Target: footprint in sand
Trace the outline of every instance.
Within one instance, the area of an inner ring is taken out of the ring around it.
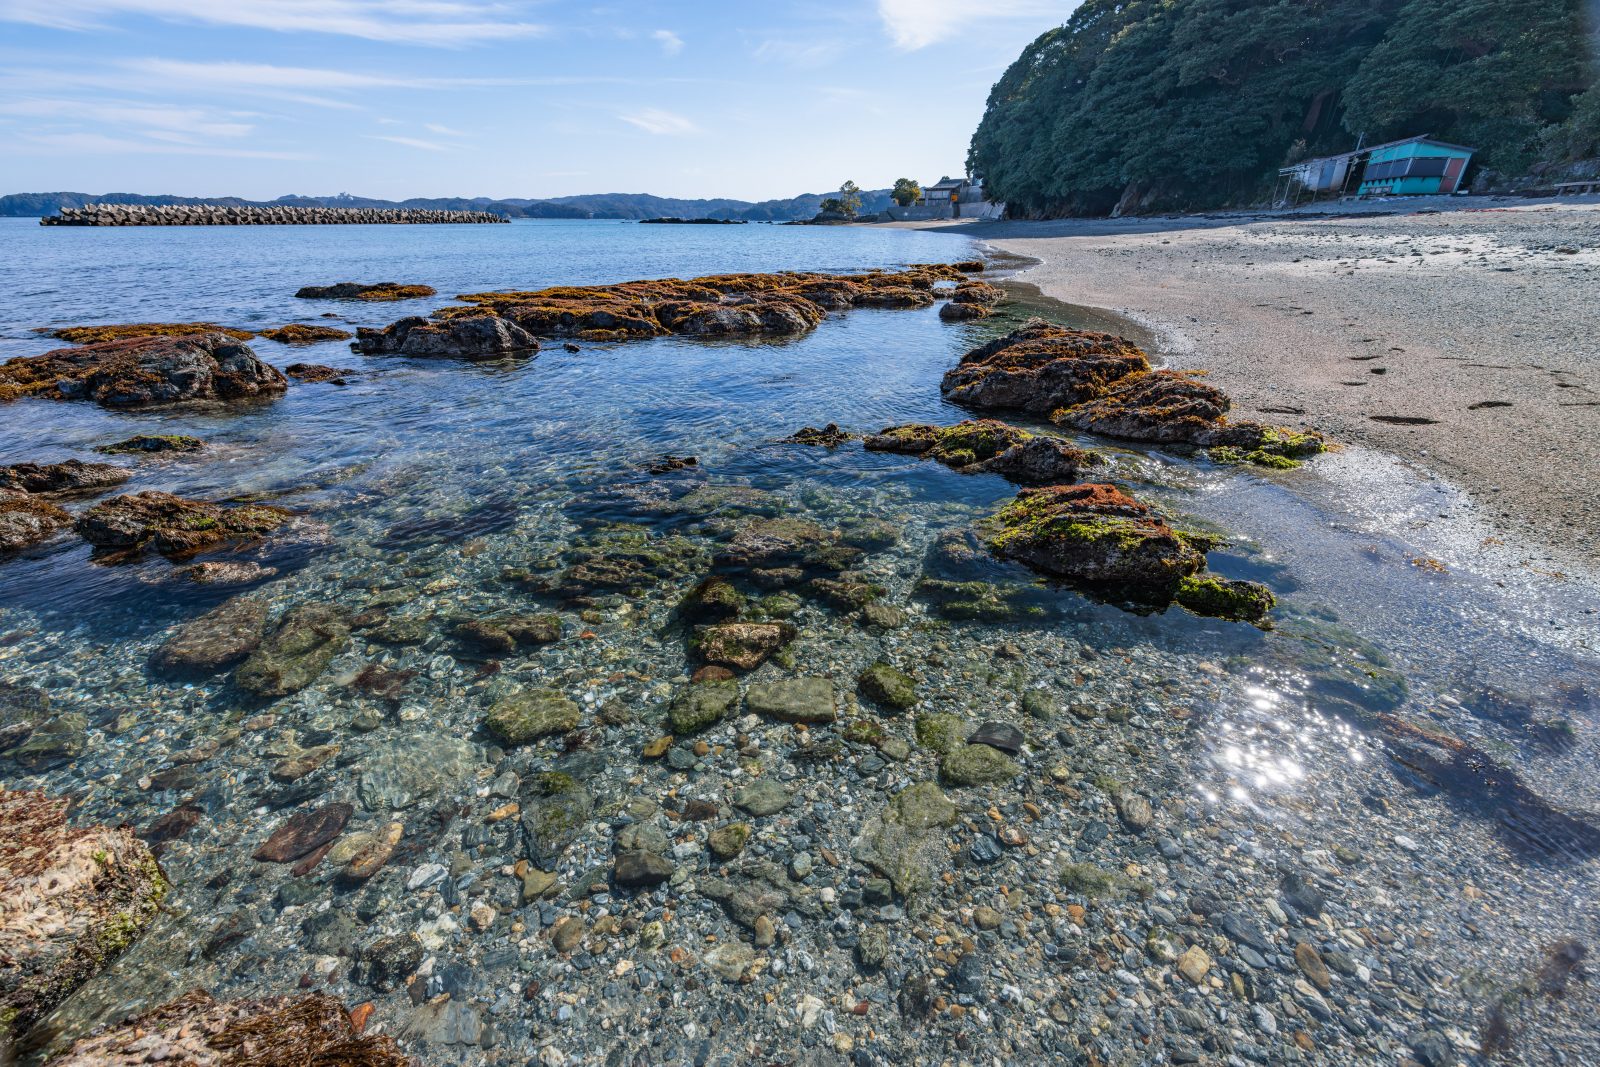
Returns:
[[[1512,402],[1500,400],[1488,400],[1470,404],[1467,410],[1471,411],[1494,408],[1502,408],[1512,406]]]
[[[1414,426],[1437,424],[1438,420],[1424,417],[1395,415],[1369,415],[1370,420],[1388,424]]]

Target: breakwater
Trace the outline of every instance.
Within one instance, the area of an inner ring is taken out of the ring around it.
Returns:
[[[78,208],[62,208],[59,214],[40,218],[40,225],[68,226],[313,225],[364,224],[425,224],[508,223],[509,218],[490,212],[460,211],[421,209],[385,209],[192,205],[108,205],[96,204]]]

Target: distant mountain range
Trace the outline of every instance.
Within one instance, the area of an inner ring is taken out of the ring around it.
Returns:
[[[668,216],[780,222],[816,216],[823,199],[836,193],[806,194],[787,199],[755,203],[730,199],[673,199],[644,194],[592,194],[541,199],[441,198],[415,198],[397,202],[342,194],[326,197],[284,196],[272,201],[253,201],[233,197],[205,198],[124,193],[97,195],[71,192],[9,194],[0,197],[0,216],[29,217],[55,214],[63,207],[81,207],[91,203],[136,205],[301,206],[309,207],[396,208],[490,211],[516,218],[616,219],[633,220]],[[862,192],[862,214],[878,213],[891,203],[887,189]]]

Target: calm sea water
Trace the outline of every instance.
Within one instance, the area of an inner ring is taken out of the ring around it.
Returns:
[[[34,399],[0,407],[0,463],[93,457],[92,447],[140,432],[197,434],[210,445],[198,456],[138,460],[130,490],[161,489],[208,499],[260,494],[308,513],[316,533],[242,554],[276,572],[257,592],[279,604],[330,598],[358,610],[376,589],[407,591],[406,611],[442,620],[528,606],[498,575],[566,551],[578,535],[578,505],[666,454],[693,455],[712,484],[754,487],[821,523],[881,516],[905,533],[872,573],[922,619],[911,590],[929,543],[1010,499],[1015,487],[902,457],[778,444],[805,423],[868,430],[905,421],[954,422],[966,414],[940,400],[938,378],[966,349],[1035,312],[1086,323],[1074,309],[1019,299],[992,322],[950,326],[931,311],[851,311],[787,343],[706,343],[672,339],[543,351],[535,359],[494,365],[358,357],[338,343],[295,349],[253,341],[259,355],[280,366],[298,359],[352,369],[350,385],[295,385],[284,400],[259,408],[120,412]],[[1513,573],[1441,575],[1412,561],[1441,549],[1418,544],[1420,520],[1460,505],[1447,488],[1418,484],[1383,458],[1356,452],[1322,458],[1307,471],[1275,476],[1084,439],[1116,456],[1115,476],[1188,518],[1230,532],[1236,544],[1212,555],[1215,571],[1266,580],[1282,598],[1275,632],[1168,614],[1135,616],[997,567],[994,579],[1031,587],[1044,612],[1013,623],[933,622],[894,645],[901,657],[938,656],[941,643],[991,650],[1021,639],[1125,654],[1133,682],[1105,670],[1121,699],[1150,700],[1177,685],[1207,691],[1176,795],[1310,834],[1342,834],[1375,850],[1383,837],[1354,816],[1309,816],[1306,801],[1358,812],[1364,790],[1433,798],[1415,817],[1474,854],[1493,850],[1504,812],[1465,781],[1427,789],[1387,768],[1382,745],[1351,725],[1350,707],[1395,712],[1472,741],[1564,810],[1600,808],[1594,775],[1597,678],[1584,595]],[[298,320],[374,326],[443,306],[455,292],[781,269],[846,271],[970,257],[974,247],[956,235],[857,228],[643,226],[608,222],[521,222],[506,226],[57,229],[5,218],[0,231],[0,358],[56,348],[35,326],[200,319],[256,330]],[[81,757],[33,775],[0,765],[0,778],[79,794],[86,816],[143,825],[182,798],[128,785],[239,708],[225,683],[177,687],[147,680],[141,664],[170,628],[238,591],[187,583],[164,560],[100,567],[81,544],[68,540],[0,566],[0,679],[45,687],[59,706],[86,708],[92,725]],[[484,679],[448,666],[441,637],[392,661],[421,674],[404,728],[417,743],[471,730],[476,699],[507,683],[548,684],[587,670],[671,677],[683,654],[642,635],[667,625],[681,581],[595,626],[594,640]],[[241,862],[240,819],[256,800],[244,797],[170,860],[181,886]],[[440,297],[387,306],[295,300],[297,287],[344,280],[429,283]],[[799,617],[829,663],[882,653],[859,628],[814,606]],[[182,980],[230,985],[225,965],[172,951],[102,996],[102,1006],[135,1001],[159,962]],[[281,714],[326,728],[345,706],[336,691],[363,657],[350,653],[312,693],[281,702]],[[1571,733],[1558,750],[1531,744],[1521,720],[1477,713],[1488,691]],[[1595,903],[1575,856],[1553,899]],[[344,767],[383,739],[344,737]],[[1376,487],[1359,508],[1342,496],[1363,480]]]

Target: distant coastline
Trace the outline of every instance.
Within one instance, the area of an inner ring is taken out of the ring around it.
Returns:
[[[804,194],[790,198],[753,202],[730,199],[674,199],[639,193],[590,194],[540,199],[472,197],[418,198],[393,201],[342,194],[325,197],[290,195],[264,202],[234,197],[202,198],[163,194],[51,192],[0,195],[0,217],[41,217],[58,214],[63,208],[79,208],[92,204],[135,206],[181,206],[239,208],[312,208],[491,212],[512,218],[645,220],[669,219],[760,222],[782,222],[815,217],[821,209],[822,201],[834,193]],[[861,192],[863,214],[874,214],[890,204],[889,189]]]

